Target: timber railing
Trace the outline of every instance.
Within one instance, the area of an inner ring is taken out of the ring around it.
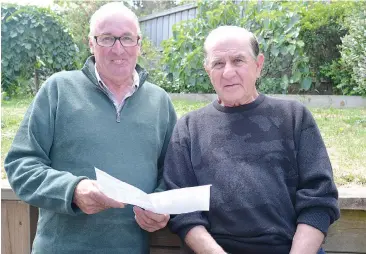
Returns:
[[[341,217],[329,230],[328,235],[323,246],[328,254],[342,253],[345,254],[366,254],[366,187],[355,187],[353,188],[339,188],[339,203],[341,210]],[[1,189],[1,254],[25,254],[31,252],[31,246],[35,235],[38,216],[38,209],[25,203],[18,198],[11,189],[7,180],[2,180]],[[167,229],[164,229],[150,234],[150,254],[175,254],[182,253],[181,244],[179,238]]]

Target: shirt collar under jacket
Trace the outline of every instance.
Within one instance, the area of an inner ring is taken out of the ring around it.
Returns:
[[[101,79],[96,67],[96,64],[94,65],[96,77],[98,81],[98,83],[101,89],[105,91],[110,99],[112,100],[117,112],[120,112],[121,108],[123,107],[124,103],[127,98],[132,96],[137,90],[139,87],[140,78],[136,70],[134,70],[133,77],[133,84],[130,90],[121,101],[117,101],[113,94],[110,90]]]
[[[139,83],[140,79],[138,74],[136,70],[134,70],[133,75],[133,88],[134,86],[136,91],[139,86]],[[101,79],[96,67],[96,63],[94,66],[95,68],[95,73],[98,81],[98,85],[99,84],[103,86],[103,88],[107,88],[107,87]]]

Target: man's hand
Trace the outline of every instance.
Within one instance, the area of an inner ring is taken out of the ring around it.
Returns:
[[[122,203],[108,197],[101,192],[96,182],[97,181],[85,179],[80,181],[76,187],[74,192],[73,203],[77,205],[84,213],[89,214],[94,214],[109,208],[123,208],[125,205]]]
[[[133,209],[135,214],[135,217],[136,221],[141,228],[149,232],[153,232],[165,227],[169,221],[170,217],[169,215],[159,214],[154,213],[150,211],[144,210],[139,207],[135,206]]]

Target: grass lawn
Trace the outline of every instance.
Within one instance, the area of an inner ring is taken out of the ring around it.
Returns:
[[[335,109],[331,108],[327,109],[314,108],[310,108],[315,118],[320,129],[330,156],[334,172],[336,182],[338,186],[345,185],[366,185],[366,109]],[[1,144],[1,160],[2,178],[6,177],[3,168],[3,162],[11,143],[25,112],[27,107],[32,99],[15,99],[10,101],[2,101]],[[206,102],[191,102],[179,100],[173,101],[176,110],[179,117],[188,112],[201,107],[207,104]]]

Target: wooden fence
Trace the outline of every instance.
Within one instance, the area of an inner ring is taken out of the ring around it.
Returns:
[[[342,253],[345,254],[366,254],[366,188],[359,188],[355,189],[339,189],[340,194],[339,203],[341,210],[341,217],[329,230],[326,240],[323,246],[328,254]],[[38,214],[38,209],[23,202],[18,199],[11,189],[7,181],[3,179],[1,189],[1,203],[2,209],[1,222],[1,254],[25,254],[30,253],[32,244],[36,230]],[[174,254],[183,253],[179,238],[167,229],[164,229],[150,234],[150,254]]]

